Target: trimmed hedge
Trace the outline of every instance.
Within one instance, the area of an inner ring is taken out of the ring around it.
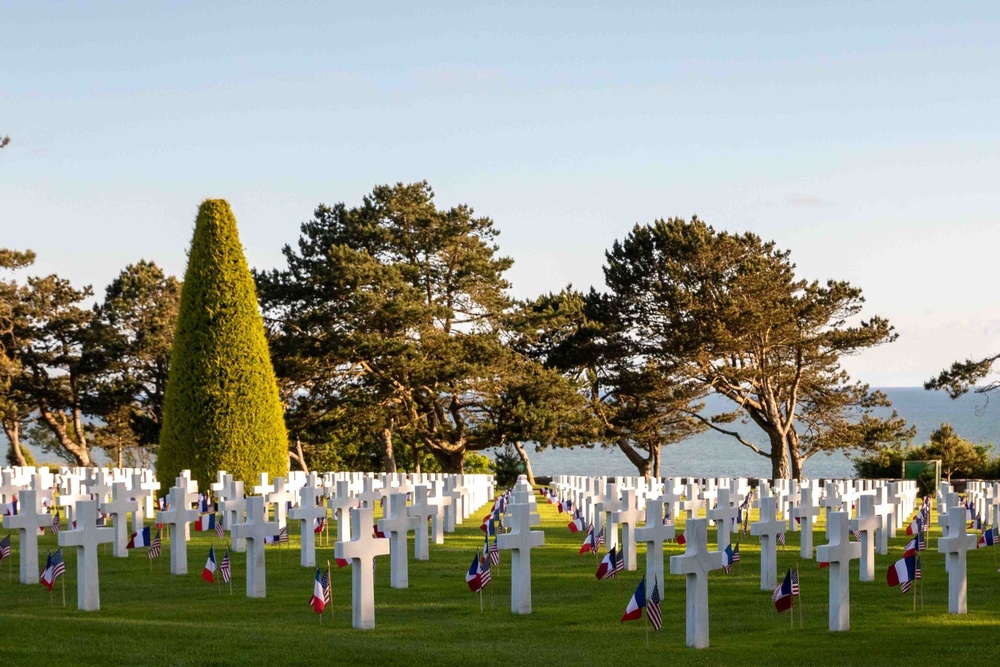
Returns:
[[[225,470],[248,484],[256,482],[257,473],[268,472],[271,478],[288,474],[288,443],[280,399],[257,301],[255,287],[239,240],[235,218],[226,200],[206,200],[200,207],[191,244],[183,288],[164,401],[163,420],[156,472],[165,493],[182,469],[189,469],[204,489],[213,481],[217,470]]]

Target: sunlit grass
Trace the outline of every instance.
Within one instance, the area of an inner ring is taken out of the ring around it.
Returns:
[[[789,614],[776,615],[769,591],[759,591],[759,547],[755,538],[741,540],[742,562],[728,575],[713,572],[709,583],[711,648],[701,651],[684,647],[684,578],[668,575],[663,585],[663,630],[647,634],[645,622],[618,622],[644,567],[641,547],[636,571],[602,583],[594,578],[598,560],[592,555],[576,555],[584,535],[570,533],[553,506],[539,502],[547,544],[533,552],[533,612],[529,617],[509,614],[509,554],[505,552],[482,601],[468,590],[463,579],[473,551],[483,544],[478,518],[470,519],[440,546],[431,545],[431,561],[410,561],[409,589],[390,589],[388,558],[380,559],[376,575],[376,630],[363,632],[351,629],[350,569],[333,570],[334,615],[326,614],[322,624],[308,605],[315,571],[299,567],[297,527],[293,523],[291,546],[268,548],[266,600],[245,598],[244,554],[234,554],[233,591],[204,583],[199,575],[210,545],[222,546],[212,533],[194,534],[189,547],[189,575],[170,577],[167,548],[151,570],[143,550],[123,560],[110,557],[110,548],[100,557],[101,611],[90,613],[76,611],[75,553],[67,551],[66,608],[61,605],[61,580],[50,598],[43,587],[17,584],[17,551],[0,569],[0,660],[9,665],[179,664],[184,665],[328,664],[380,665],[589,665],[593,664],[804,665],[988,664],[998,657],[994,639],[1000,624],[998,548],[969,553],[969,615],[959,617],[947,615],[947,579],[934,530],[923,555],[925,608],[912,612],[913,598],[885,585],[885,569],[900,556],[907,537],[893,538],[890,556],[877,556],[875,583],[857,582],[857,562],[852,563],[851,631],[831,634],[827,629],[827,571],[798,557],[798,533],[788,533],[788,546],[779,549],[779,579],[786,567],[800,565],[804,624],[791,629]],[[332,542],[317,549],[318,562],[332,560]],[[55,548],[55,539],[47,534],[40,542],[40,552]],[[814,544],[825,543],[822,523],[815,532]],[[664,556],[681,553],[684,547],[668,544]]]

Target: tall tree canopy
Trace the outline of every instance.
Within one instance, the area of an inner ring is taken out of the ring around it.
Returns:
[[[498,254],[494,222],[463,205],[438,210],[429,184],[419,183],[377,186],[358,207],[318,206],[313,219],[303,224],[297,248],[284,247],[287,268],[256,274],[262,307],[271,329],[271,344],[284,385],[290,430],[325,424],[331,434],[344,427],[348,416],[373,424],[371,447],[379,453],[384,470],[396,471],[399,445],[404,445],[406,459],[416,468],[425,452],[434,456],[445,471],[461,471],[465,453],[503,444],[509,438],[559,437],[560,430],[537,411],[562,399],[576,400],[572,385],[546,383],[554,379],[504,342],[516,305],[507,294],[509,285],[504,276],[513,261]]]
[[[160,480],[173,480],[185,467],[191,470],[194,479],[209,480],[222,468],[244,482],[254,481],[260,472],[283,477],[288,470],[288,444],[275,377],[257,304],[255,289],[238,236],[235,218],[225,200],[205,200],[199,209],[184,279],[164,401],[157,470]]]
[[[905,437],[909,431],[895,413],[887,419],[877,417],[873,409],[889,404],[885,396],[851,380],[839,365],[840,357],[895,340],[896,334],[884,318],[858,319],[864,301],[860,290],[842,281],[808,282],[797,278],[788,253],[754,235],[719,232],[695,217],[690,220],[667,219],[636,227],[607,253],[605,269],[609,311],[623,331],[627,355],[665,378],[687,396],[711,392],[730,400],[734,410],[710,419],[690,411],[707,426],[728,435],[770,461],[774,477],[801,476],[802,463],[816,452],[854,446],[870,446],[889,438]],[[766,434],[769,446],[759,447],[732,425],[739,417],[754,423]]]

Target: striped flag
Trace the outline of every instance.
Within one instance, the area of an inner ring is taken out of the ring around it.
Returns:
[[[739,543],[737,543],[733,549],[732,558],[732,562],[739,562],[741,558]]]
[[[161,528],[158,527],[157,533],[150,543],[150,547],[147,553],[147,556],[149,560],[160,557],[161,545]]]
[[[218,517],[215,526],[215,531],[218,538],[222,539],[224,536],[224,530],[223,521],[222,517]]]
[[[0,563],[2,563],[5,558],[10,557],[11,553],[11,545],[10,534],[9,534],[0,541]]]
[[[654,587],[650,598],[647,603],[647,615],[652,625],[655,630],[660,630],[662,622],[660,607],[660,597],[657,580],[654,577]]]
[[[623,550],[618,550],[616,557],[615,564],[615,572],[621,572],[625,570],[625,561],[624,557]]]
[[[55,553],[49,553],[47,557],[47,564],[40,578],[41,583],[51,592],[54,584],[57,578],[65,573],[65,565],[60,547]]]
[[[492,566],[497,566],[500,562],[500,554],[498,546],[497,538],[498,537],[494,536],[494,540],[489,550],[489,555],[490,561]]]
[[[321,574],[321,570],[317,568],[314,583],[314,588],[310,603],[314,611],[319,614],[323,613],[327,604],[326,600],[325,587],[323,583],[324,576]]]
[[[52,534],[56,534],[60,533],[61,523],[60,515],[57,509],[53,513],[51,525],[51,530]]]
[[[489,584],[491,580],[491,569],[489,564],[489,560],[484,553],[480,560],[479,572],[480,582],[480,588],[485,588],[487,584]]]
[[[861,533],[859,529],[852,529],[851,531],[851,535],[852,535],[855,541],[860,541],[861,537]]]
[[[791,590],[793,596],[799,596],[800,591],[799,586],[799,572],[797,568],[791,571]]]
[[[783,546],[785,546],[785,534],[783,533],[778,533],[777,536],[777,541]]]
[[[325,604],[328,605],[332,603],[332,580],[330,568],[327,568],[322,577],[323,595]]]
[[[230,552],[228,548],[219,566],[219,569],[224,583],[229,583],[231,578],[231,573]]]

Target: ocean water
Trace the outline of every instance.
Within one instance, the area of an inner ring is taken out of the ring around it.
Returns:
[[[989,400],[983,395],[966,395],[952,401],[944,392],[928,391],[918,387],[881,388],[888,395],[899,415],[918,428],[913,444],[926,444],[931,433],[943,423],[950,423],[959,435],[975,443],[1000,443],[1000,394]],[[679,443],[661,448],[661,475],[709,477],[728,476],[769,477],[771,472],[770,461],[725,435],[708,430]],[[617,447],[597,448],[547,449],[540,452],[528,451],[534,475],[578,474],[585,475],[636,475],[637,470]],[[850,458],[842,453],[818,454],[807,460],[804,466],[804,474],[809,478],[854,477],[854,470]],[[767,438],[755,425],[736,422],[726,428],[738,430],[744,438],[765,450],[769,448]],[[707,410],[721,412],[725,407],[725,400],[716,398],[705,405]]]

